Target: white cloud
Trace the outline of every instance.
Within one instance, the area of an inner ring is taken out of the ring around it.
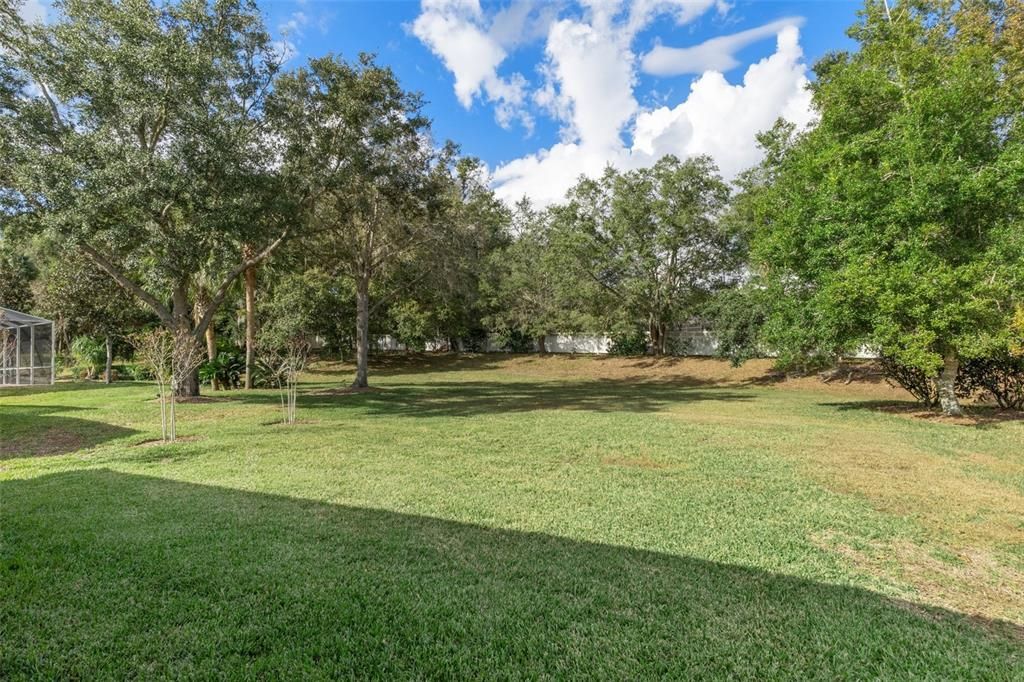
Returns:
[[[641,69],[646,73],[661,76],[667,76],[687,74],[699,74],[709,71],[727,72],[741,64],[734,55],[737,51],[757,41],[776,35],[787,26],[802,26],[804,20],[800,17],[792,17],[771,22],[761,26],[729,35],[712,38],[698,45],[684,48],[676,48],[657,45],[642,58]]]
[[[454,87],[456,96],[462,106],[469,109],[477,96],[482,96],[495,105],[497,121],[504,127],[510,127],[512,120],[519,120],[528,131],[532,131],[533,120],[526,108],[527,94],[525,77],[518,73],[506,78],[500,77],[496,71],[507,55],[501,41],[512,41],[511,31],[524,25],[526,17],[516,14],[502,23],[503,35],[498,37],[488,32],[478,0],[424,0],[421,13],[411,27],[412,33],[430,48],[444,63],[455,79]]]
[[[806,91],[807,79],[797,27],[787,26],[779,30],[776,50],[772,55],[750,66],[739,84],[730,84],[720,72],[708,71],[694,82],[686,99],[674,108],[662,107],[627,116],[624,109],[587,100],[594,109],[584,115],[579,111],[580,100],[573,100],[572,116],[574,124],[608,112],[608,119],[603,127],[594,126],[590,136],[560,142],[549,148],[499,166],[493,174],[497,196],[513,202],[526,195],[542,206],[561,200],[580,174],[595,176],[608,164],[624,169],[648,166],[663,155],[671,153],[683,158],[706,154],[712,156],[726,178],[731,178],[744,169],[758,162],[760,153],[756,146],[756,133],[769,128],[780,115],[802,127],[811,121],[810,94]],[[632,147],[625,147],[620,134],[628,128],[632,135]]]
[[[798,28],[786,25],[778,34],[776,53],[748,67],[741,84],[731,85],[718,71],[708,71],[693,83],[688,98],[674,108],[663,107],[638,115],[634,128],[633,156],[655,159],[670,152],[683,157],[707,154],[713,157],[726,177],[730,178],[759,161],[760,153],[755,144],[755,134],[770,127],[780,116],[802,127],[811,121],[811,97],[807,89],[806,66],[802,60]]]
[[[294,43],[287,39],[282,39],[271,42],[271,47],[275,55],[282,64],[288,62],[298,55],[298,49]]]
[[[40,23],[45,22],[47,14],[46,6],[39,0],[28,0],[18,8],[18,14],[23,20],[29,23]]]
[[[724,15],[731,5],[722,0],[581,0],[580,9],[568,10],[561,4],[535,5],[529,0],[517,0],[489,17],[477,0],[423,0],[422,11],[410,30],[439,57],[454,76],[456,98],[468,109],[477,99],[493,104],[497,121],[505,127],[518,120],[531,125],[530,111],[544,113],[560,123],[560,140],[549,147],[497,166],[492,175],[497,196],[511,202],[527,196],[542,206],[561,200],[580,175],[597,176],[609,164],[624,170],[646,166],[669,152],[683,158],[709,153],[728,179],[760,160],[754,137],[781,116],[801,126],[810,122],[810,99],[799,40],[799,19],[784,19],[685,49],[657,48],[647,56],[657,73],[700,73],[682,102],[642,106],[635,91],[640,61],[631,49],[635,38],[655,17],[669,15],[681,26],[713,10]],[[498,71],[512,51],[544,35],[544,56],[537,68],[540,83],[533,85],[519,72],[503,78]],[[776,52],[748,68],[740,84],[731,84],[721,73],[736,67],[734,53],[751,42],[777,34]]]
[[[279,25],[278,29],[280,33],[290,37],[303,37],[304,29],[309,23],[309,18],[303,11],[296,11],[291,14],[288,20]]]
[[[681,26],[691,22],[704,14],[714,7],[720,15],[726,14],[732,5],[724,0],[634,0],[630,5],[629,15],[625,29],[630,36],[634,35],[645,27],[656,16],[663,14],[670,14],[674,16],[677,24]]]

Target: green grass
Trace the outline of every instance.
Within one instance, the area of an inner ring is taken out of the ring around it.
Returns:
[[[215,401],[180,406],[179,444],[158,444],[158,409],[146,384],[76,385],[0,391],[0,679],[165,677],[558,678],[637,678],[646,677],[1024,679],[1024,422],[982,418],[967,426],[891,412],[893,394],[883,387],[828,387],[809,382],[774,387],[695,362],[653,366],[642,361],[553,358],[436,359],[384,362],[372,377],[381,390],[355,394],[328,393],[348,380],[348,367],[323,366],[303,385],[297,426],[280,426],[276,394],[258,391],[215,394]]]

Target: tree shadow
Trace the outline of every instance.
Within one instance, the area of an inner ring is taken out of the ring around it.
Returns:
[[[365,677],[392,679],[570,678],[872,678],[997,679],[1013,677],[1024,655],[1019,624],[980,620],[887,598],[877,593],[705,560],[405,514],[191,484],[92,469],[0,483],[5,539],[0,567],[4,580],[0,619],[5,625],[5,645],[0,651],[0,677],[90,678],[101,677]]]
[[[865,401],[831,402],[819,403],[825,407],[831,407],[841,411],[860,410],[893,415],[924,422],[943,423],[955,425],[970,426],[981,429],[992,428],[1004,423],[1024,421],[1024,413],[985,405],[963,405],[964,415],[961,417],[947,417],[938,408],[930,409],[915,401],[868,400]]]
[[[371,354],[369,370],[371,379],[376,376],[385,377],[460,371],[477,371],[498,368],[501,360],[517,356],[501,353],[442,353],[395,352]],[[340,377],[354,377],[355,365],[338,361],[331,364],[337,367],[315,367],[310,373],[315,376]]]
[[[563,410],[601,412],[656,412],[675,404],[705,401],[736,401],[753,399],[750,395],[727,389],[703,389],[688,381],[663,381],[639,383],[634,381],[605,379],[588,381],[516,382],[462,382],[440,381],[392,384],[374,390],[353,392],[346,389],[314,389],[300,394],[298,406],[321,408],[339,407],[356,408],[373,414],[430,417],[462,417],[550,410]],[[277,400],[276,396],[249,393],[238,396],[239,400],[270,404]]]
[[[107,441],[138,433],[136,430],[107,423],[63,415],[68,412],[79,412],[90,408],[55,405],[40,406],[4,405],[0,411],[0,459],[8,459],[17,457],[61,455],[96,446]]]

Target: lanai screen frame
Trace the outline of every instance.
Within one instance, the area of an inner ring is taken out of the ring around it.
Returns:
[[[45,382],[37,381],[36,370],[49,370],[49,384],[55,383],[56,369],[55,325],[53,321],[11,309],[0,307],[0,386],[39,385]],[[49,366],[37,363],[35,358],[39,328],[49,326]],[[27,366],[22,361],[22,336],[27,328],[29,354]],[[22,382],[22,372],[28,370],[28,382]],[[14,338],[13,355],[9,349],[10,341],[12,333]],[[8,377],[12,372],[14,377]]]

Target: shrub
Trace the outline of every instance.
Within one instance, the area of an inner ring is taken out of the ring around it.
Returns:
[[[634,356],[646,354],[648,348],[647,335],[643,330],[636,329],[624,332],[619,332],[611,334],[611,342],[608,349],[609,355],[626,356]]]
[[[215,379],[223,389],[239,388],[245,369],[244,355],[234,347],[220,348],[216,357],[203,363],[198,370],[201,381],[213,384]]]
[[[135,381],[150,381],[154,379],[152,371],[143,365],[136,363],[126,363],[120,366],[122,374],[129,379]]]
[[[72,357],[75,364],[74,368],[75,374],[84,378],[92,379],[97,377],[105,366],[106,358],[106,348],[104,344],[88,336],[79,336],[74,339],[70,347]]]
[[[882,370],[887,379],[898,384],[910,393],[920,402],[929,407],[934,407],[938,405],[938,393],[934,380],[924,371],[916,367],[904,364],[889,355],[881,354],[879,360]]]
[[[961,364],[957,380],[957,393],[960,397],[991,396],[999,406],[1005,409],[1024,410],[1024,357],[1018,357],[1004,353],[992,357],[973,359],[968,359]]]
[[[517,329],[502,329],[495,332],[493,338],[498,347],[506,349],[512,353],[529,353],[535,351],[534,340],[530,335]]]

